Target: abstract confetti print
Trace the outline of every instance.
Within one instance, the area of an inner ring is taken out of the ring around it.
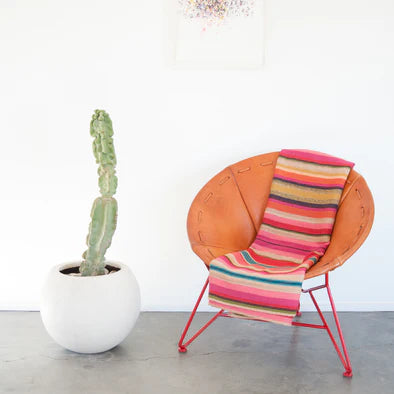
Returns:
[[[255,2],[255,0],[179,0],[179,4],[182,14],[189,19],[200,19],[209,24],[221,24],[226,18],[238,16],[239,17],[247,17],[253,14]]]

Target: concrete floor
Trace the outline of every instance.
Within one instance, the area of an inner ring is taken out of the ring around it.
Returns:
[[[53,342],[44,330],[38,312],[0,312],[0,393],[27,393],[52,394],[65,393],[104,394],[119,393],[148,394],[243,393],[394,393],[394,312],[364,313],[341,313],[340,317],[347,341],[354,372],[353,379],[342,378],[342,366],[325,331],[299,327],[285,327],[267,323],[221,318],[190,346],[186,354],[178,354],[176,343],[188,315],[184,313],[142,313],[130,336],[119,346],[108,352],[95,355],[82,355],[66,351]],[[314,313],[304,313],[302,319],[319,324],[318,316]],[[196,318],[196,323],[201,324],[209,318],[210,314],[201,312]]]

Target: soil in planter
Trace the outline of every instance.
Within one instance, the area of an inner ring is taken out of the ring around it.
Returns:
[[[67,275],[78,276],[79,274],[79,266],[74,266],[76,267],[67,268],[59,271],[63,274]],[[114,266],[108,265],[107,265],[104,267],[108,270],[108,274],[113,273],[114,273],[120,270],[120,268]]]

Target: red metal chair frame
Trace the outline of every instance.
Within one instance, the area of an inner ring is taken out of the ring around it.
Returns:
[[[216,257],[233,251],[245,249],[251,244],[259,227],[268,197],[267,191],[271,184],[276,161],[280,152],[271,152],[246,159],[227,167],[211,179],[199,192],[194,199],[189,211],[187,225],[189,240],[193,250],[208,267],[211,260]],[[374,215],[373,197],[364,178],[353,169],[350,173],[342,195],[330,244],[324,255],[306,274],[306,279],[325,275],[324,284],[307,289],[302,289],[303,294],[308,292],[323,324],[315,324],[293,321],[292,325],[326,330],[345,369],[344,376],[352,377],[352,368],[330,288],[329,281],[329,272],[341,266],[364,242],[372,227]],[[196,303],[179,341],[179,352],[186,352],[189,345],[219,317],[231,317],[223,309],[218,312],[186,342],[186,335],[208,284],[207,280]],[[326,288],[339,337],[340,347],[333,334],[314,296],[314,292]],[[231,215],[240,220],[240,226],[227,226],[235,221]],[[257,192],[251,185],[260,184]],[[301,315],[298,310],[297,316]]]
[[[345,369],[343,376],[348,377],[352,377],[352,368],[349,357],[339,320],[331,292],[329,281],[329,274],[328,271],[325,275],[325,283],[321,285],[307,289],[302,289],[303,294],[308,292],[321,319],[322,323],[321,325],[293,321],[291,325],[318,329],[322,329],[326,330]],[[199,305],[208,285],[208,278],[204,285],[185,327],[180,338],[178,345],[178,351],[182,353],[186,352],[188,346],[219,317],[231,317],[222,309],[218,312],[188,340],[184,342],[186,336]],[[339,337],[341,344],[342,352],[315,298],[313,292],[324,288],[326,289],[330,302]],[[301,314],[298,310],[297,316],[301,316]]]

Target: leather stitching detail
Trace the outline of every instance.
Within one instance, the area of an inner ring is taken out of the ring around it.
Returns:
[[[356,178],[353,181],[346,192],[341,194],[343,195],[342,196],[338,206],[338,209],[349,194],[349,193],[353,188],[356,183],[360,178],[361,177],[360,174],[357,174]]]
[[[242,201],[245,209],[247,212],[254,229],[255,229],[255,237],[257,234],[258,230],[256,227],[252,217],[248,208],[246,204],[243,196],[237,181],[235,176],[230,166],[228,169],[229,169],[236,186]]]

